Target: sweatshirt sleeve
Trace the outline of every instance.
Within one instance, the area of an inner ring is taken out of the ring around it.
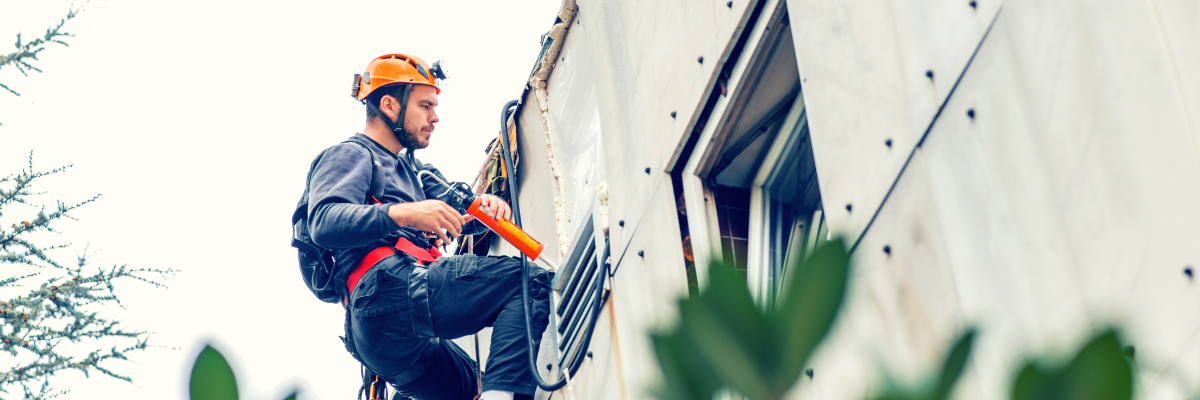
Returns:
[[[330,148],[321,156],[314,169],[309,186],[309,228],[314,242],[324,248],[334,250],[367,246],[401,228],[387,215],[388,204],[365,204],[372,174],[371,155],[364,149],[354,144],[344,143]]]

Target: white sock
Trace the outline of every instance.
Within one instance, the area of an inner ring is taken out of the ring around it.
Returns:
[[[479,400],[514,400],[514,392],[509,391],[489,390],[482,393]]]

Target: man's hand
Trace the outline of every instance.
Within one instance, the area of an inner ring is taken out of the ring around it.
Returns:
[[[496,196],[484,194],[477,195],[481,200],[481,208],[486,208],[485,214],[486,214],[494,220],[502,220],[511,221],[512,215],[512,211],[508,204],[498,197]],[[472,215],[467,215],[465,220],[468,222],[475,219]]]
[[[388,215],[400,226],[410,226],[423,231],[434,233],[445,243],[450,243],[447,233],[456,238],[460,235],[463,226],[468,220],[443,201],[437,200],[425,200],[418,202],[393,204],[388,207]]]

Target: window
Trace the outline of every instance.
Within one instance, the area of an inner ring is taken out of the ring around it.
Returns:
[[[684,256],[689,262],[689,278],[694,271],[700,286],[704,284],[708,260],[713,256],[737,268],[743,275],[759,303],[768,306],[773,302],[789,268],[801,260],[807,252],[828,235],[824,227],[822,206],[790,26],[785,8],[781,2],[772,10],[765,10],[738,48],[734,50],[720,75],[720,86],[710,98],[709,114],[697,121],[697,136],[680,153],[682,166],[677,167],[676,193],[680,200],[680,225],[683,232]]]
[[[761,300],[768,304],[774,301],[789,268],[797,264],[816,245],[816,241],[828,235],[824,222],[816,171],[809,137],[806,117],[802,109],[795,121],[788,120],[768,151],[756,173],[751,187],[750,224],[753,228],[750,235],[750,252],[755,255],[757,274],[749,274],[759,279],[751,282]]]
[[[750,191],[742,188],[725,186],[716,186],[715,193],[721,238],[722,258],[726,265],[733,266],[745,277],[747,269],[747,257],[750,208]]]

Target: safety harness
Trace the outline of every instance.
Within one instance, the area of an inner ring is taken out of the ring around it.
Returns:
[[[407,239],[402,237],[397,240],[395,246],[391,247],[385,246],[376,248],[367,254],[351,272],[346,282],[348,295],[352,294],[354,288],[365,274],[375,265],[384,259],[397,253],[398,250],[415,258],[418,265],[424,266],[435,261],[437,257],[443,256],[442,254],[435,246],[428,249],[423,249],[417,246]]]
[[[366,273],[381,261],[397,253],[397,250],[415,258],[418,265],[424,266],[428,263],[433,262],[443,254],[435,247],[428,249],[423,249],[417,246],[407,239],[399,238],[393,247],[384,246],[376,248],[367,254],[354,268],[347,280],[347,298],[343,299],[348,310],[348,298],[352,293],[354,288]],[[363,380],[363,385],[360,389],[359,397],[367,393],[367,400],[387,400],[387,384],[374,371],[362,364]],[[378,200],[374,202],[379,205]]]
[[[399,237],[394,246],[381,246],[370,251],[351,271],[346,283],[347,291],[347,297],[343,298],[343,303],[347,310],[347,324],[349,319],[349,305],[348,300],[361,279],[372,268],[383,260],[394,255],[399,251],[414,258],[417,265],[426,266],[443,255],[436,246],[425,249],[419,247],[404,237]],[[360,388],[359,398],[364,394],[368,395],[367,400],[387,400],[387,384],[380,376],[363,364],[362,368],[363,384]],[[482,388],[481,380],[477,377],[477,397]],[[374,196],[370,196],[371,204],[383,204]],[[477,367],[477,374],[483,373]],[[344,338],[349,343],[350,338]],[[348,351],[351,348],[347,342]],[[478,341],[475,346],[478,350]]]

